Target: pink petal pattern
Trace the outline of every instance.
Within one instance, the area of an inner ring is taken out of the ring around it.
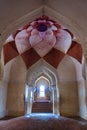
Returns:
[[[31,31],[31,35],[36,35],[34,34],[38,35],[39,34],[37,30],[38,29],[34,29]]]
[[[40,56],[41,57],[45,56],[54,46],[56,42],[56,40],[55,36],[49,38],[45,37],[47,38],[43,40],[37,44],[33,47],[34,49]]]
[[[32,34],[29,38],[29,41],[32,47],[36,45],[37,44],[42,41],[42,38],[37,34],[33,35]]]
[[[30,26],[27,28],[27,32],[31,32],[29,31],[33,30],[33,28],[34,27]]]
[[[28,38],[29,40],[29,35],[31,34],[28,34],[26,30],[23,30],[17,34],[15,38],[15,43],[19,53],[21,54],[22,53],[29,49],[30,49],[30,46],[31,48]]]
[[[73,57],[79,61],[81,64],[82,54],[82,49],[81,45],[74,41],[73,40],[73,35],[70,31],[59,24],[56,21],[52,20],[47,16],[44,15],[18,29],[15,34],[10,35],[6,41],[5,40],[4,51],[4,58],[5,64],[17,56],[20,55],[24,61],[27,68],[27,69],[41,58],[42,58],[46,61],[51,65],[56,68],[57,68],[59,64],[65,55],[69,55]],[[79,52],[77,52],[77,49],[79,49]]]
[[[62,30],[61,29],[57,35],[57,41],[55,47],[57,49],[61,51],[66,54],[71,45],[72,41],[71,35],[66,31]]]

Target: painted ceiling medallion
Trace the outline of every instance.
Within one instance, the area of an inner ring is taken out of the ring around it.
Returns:
[[[74,45],[73,42],[73,34],[67,29],[62,27],[58,22],[54,21],[47,16],[44,15],[40,17],[22,27],[16,31],[16,33],[11,35],[6,41],[4,47],[4,54],[5,64],[10,61],[10,60],[18,55],[20,55],[23,59],[28,69],[33,63],[34,63],[38,61],[41,57],[42,58],[48,62],[50,64],[56,68],[58,67],[59,62],[61,62],[61,61],[66,54],[69,55],[70,55],[76,59],[80,62],[81,62],[82,54],[82,49],[80,44],[75,42]],[[28,61],[30,60],[26,59],[34,55],[32,53],[36,54],[32,57],[34,62],[30,63],[31,61],[32,60]],[[78,53],[75,52],[77,47],[78,45],[80,53],[78,57]],[[47,58],[53,59],[54,57],[54,63]],[[9,52],[9,48],[11,51]],[[74,46],[73,48],[72,43]],[[13,54],[10,54],[12,52]],[[12,57],[11,55],[12,55],[14,56]],[[59,60],[58,61],[58,62],[55,61]],[[14,45],[15,47],[12,46]],[[34,57],[36,56],[37,58]],[[9,53],[8,55],[8,51]]]

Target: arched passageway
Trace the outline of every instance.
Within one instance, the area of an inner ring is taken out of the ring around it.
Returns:
[[[25,92],[26,104],[26,114],[29,114],[36,111],[32,110],[33,108],[33,104],[36,102],[40,104],[40,102],[45,102],[44,103],[45,106],[46,102],[48,104],[50,104],[48,108],[49,108],[51,109],[47,111],[48,114],[50,112],[56,114],[60,114],[59,111],[60,111],[59,108],[59,96],[58,83],[58,79],[57,74],[55,69],[53,68],[43,60],[43,62],[41,65],[42,60],[41,58],[41,61],[40,61],[28,70],[27,77],[27,81],[28,85],[26,86],[26,90],[28,90],[28,96],[26,91],[26,94]],[[41,112],[46,112],[46,111],[41,110],[43,111]],[[41,87],[41,91],[40,88],[40,86]],[[42,92],[43,96],[41,94]],[[42,111],[37,111],[40,112]],[[42,86],[40,85],[44,85]],[[43,103],[41,104],[42,105]]]
[[[53,89],[54,96],[51,100],[53,105],[52,106],[53,113],[60,114],[60,110],[61,108],[61,113],[68,116],[77,115],[79,111],[79,105],[83,116],[83,114],[85,115],[82,108],[83,104],[82,102],[82,106],[79,102],[78,89],[78,85],[83,90],[81,86],[84,88],[84,84],[82,80],[80,84],[77,77],[80,74],[82,79],[81,67],[82,54],[82,48],[80,44],[78,42],[74,41],[73,35],[72,34],[68,29],[64,28],[56,22],[52,20],[46,16],[42,16],[34,21],[19,29],[18,29],[16,33],[9,36],[4,45],[4,51],[5,67],[8,71],[8,67],[10,64],[9,74],[5,79],[9,77],[10,78],[6,80],[8,80],[9,84],[5,84],[10,87],[8,89],[8,95],[7,93],[8,101],[7,106],[9,113],[13,110],[14,112],[15,110],[14,104],[12,107],[9,104],[13,102],[12,96],[10,92],[11,91],[15,100],[16,104],[18,108],[16,110],[20,110],[20,99],[22,106],[22,110],[24,110],[23,105],[24,88],[26,83],[25,103],[26,101],[26,114],[30,114],[32,111],[32,104],[35,98],[33,94],[34,94],[35,83],[40,76],[44,77],[49,80],[50,87],[49,88]],[[83,91],[83,98],[81,98],[84,103],[84,108],[86,108],[85,99],[85,95]],[[77,62],[78,62],[78,65],[76,66],[77,63],[73,62],[72,63],[74,57]],[[34,32],[34,24],[36,24],[35,28],[37,32]],[[72,98],[74,99],[70,107],[70,105]],[[77,72],[78,68],[80,68],[80,73]],[[20,96],[19,91],[23,92]],[[43,19],[45,19],[45,22],[43,22]],[[26,68],[25,69],[24,62],[26,66]],[[59,94],[60,95],[60,101],[59,99]],[[80,53],[77,53],[77,49],[78,51]],[[42,20],[42,22],[40,21],[38,20]],[[36,38],[38,38],[37,40],[36,42]],[[18,70],[18,66],[20,66],[19,68]],[[15,99],[15,95],[17,95],[16,97]],[[46,27],[43,29],[41,28]],[[49,29],[50,26],[50,31]],[[27,77],[26,75],[27,72]],[[14,84],[15,81],[15,86]],[[80,90],[79,93],[81,92]]]

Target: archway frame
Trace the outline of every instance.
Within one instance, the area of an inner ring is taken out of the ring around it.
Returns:
[[[54,68],[43,60],[42,58],[40,61],[35,64],[28,70],[26,79],[27,81],[27,83],[29,87],[29,93],[28,97],[29,95],[28,100],[29,98],[28,102],[26,114],[30,114],[31,113],[31,109],[33,108],[30,107],[32,104],[30,100],[31,98],[31,96],[30,92],[32,92],[35,84],[35,82],[38,77],[43,76],[47,78],[50,82],[50,86],[53,92],[53,114],[56,114],[60,115],[59,104],[59,93],[58,80],[58,76],[55,68]],[[29,108],[29,107],[31,108],[29,110]]]

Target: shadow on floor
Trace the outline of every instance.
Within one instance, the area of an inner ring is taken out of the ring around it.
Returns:
[[[64,117],[51,114],[33,114],[25,116],[24,116],[13,118],[15,117],[9,118],[11,117],[6,117],[1,120],[0,123],[0,130],[87,130],[87,121],[80,120],[68,118]]]

